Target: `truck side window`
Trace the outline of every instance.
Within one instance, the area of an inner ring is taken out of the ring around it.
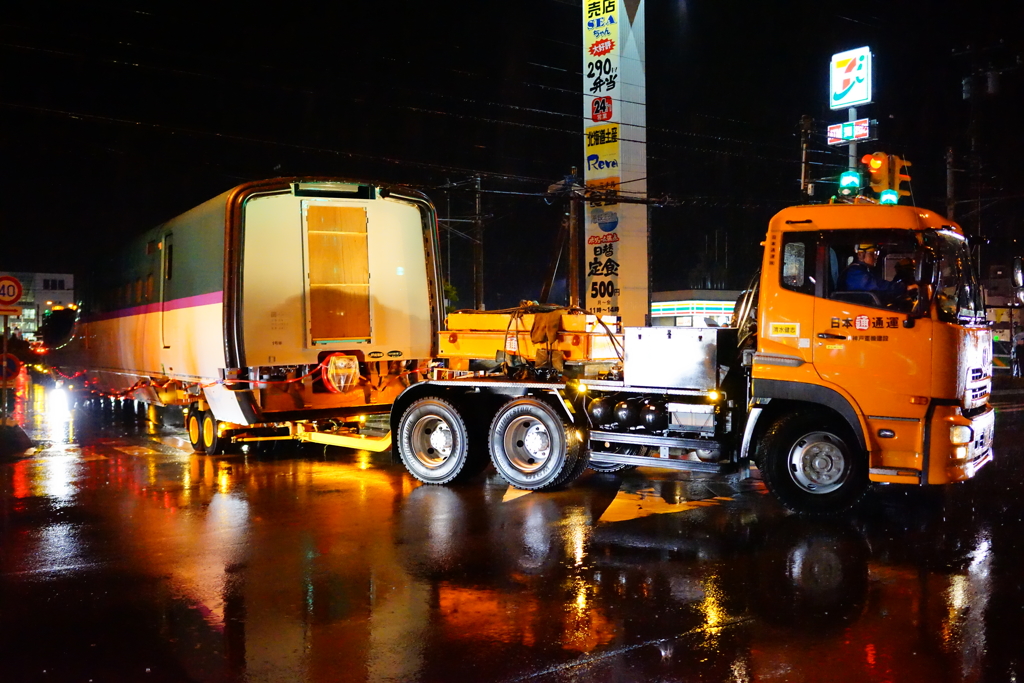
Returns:
[[[804,233],[795,233],[784,236],[783,242],[780,281],[782,286],[787,289],[813,295],[815,287],[814,272],[815,241],[812,235]]]

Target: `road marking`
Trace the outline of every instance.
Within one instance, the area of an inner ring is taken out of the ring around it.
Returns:
[[[678,503],[670,503],[666,501],[651,490],[645,490],[635,493],[619,492],[600,517],[598,521],[607,522],[614,522],[631,520],[656,514],[664,514],[675,513],[705,507],[721,505],[721,499],[712,499],[685,501]]]
[[[519,489],[509,485],[503,497],[502,502],[509,502],[517,499],[525,495],[532,493],[532,491]]]
[[[142,456],[156,454],[159,452],[149,448],[138,446],[114,446],[114,449],[125,454],[133,456]]]
[[[188,440],[173,436],[164,436],[158,438],[158,441],[164,445],[176,449],[180,451],[189,453],[194,452]]]

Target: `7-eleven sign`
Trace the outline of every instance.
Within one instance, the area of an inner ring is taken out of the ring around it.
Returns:
[[[872,102],[872,55],[869,47],[863,47],[832,55],[830,69],[830,88],[829,105],[832,110],[842,109]]]

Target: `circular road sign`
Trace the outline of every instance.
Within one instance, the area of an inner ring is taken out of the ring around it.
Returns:
[[[17,303],[21,299],[23,292],[22,285],[19,280],[12,276],[0,276],[0,305],[9,305]]]
[[[18,358],[11,354],[0,355],[0,377],[4,377],[10,379],[17,377],[21,370],[22,364]]]

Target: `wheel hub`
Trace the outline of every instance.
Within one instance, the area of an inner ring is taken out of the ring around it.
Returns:
[[[414,456],[423,465],[430,468],[440,467],[451,455],[454,449],[454,439],[451,429],[447,423],[440,419],[431,416],[420,420],[414,427],[411,437],[411,443]]]
[[[798,440],[791,451],[789,460],[790,470],[796,483],[805,490],[817,494],[823,494],[833,491],[841,485],[848,469],[847,456],[835,436],[826,432],[814,432]]]
[[[506,433],[506,453],[516,468],[523,472],[532,472],[541,468],[549,457],[551,445],[549,432],[542,423],[530,417],[519,417],[511,423]]]
[[[524,439],[524,447],[530,454],[536,458],[541,458],[546,457],[550,447],[547,430],[538,424],[530,427]]]
[[[445,423],[439,421],[433,430],[430,431],[429,438],[430,446],[437,452],[446,457],[451,454],[453,445],[453,439],[451,431]]]

